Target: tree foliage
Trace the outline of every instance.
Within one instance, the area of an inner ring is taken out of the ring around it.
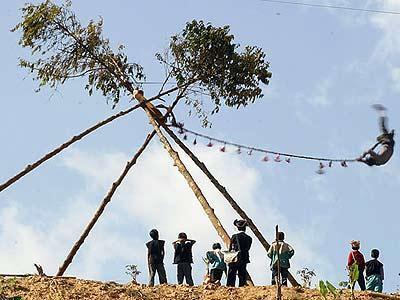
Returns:
[[[22,10],[24,19],[12,29],[12,31],[21,30],[22,34],[19,43],[24,47],[30,48],[33,60],[20,59],[20,65],[28,69],[35,74],[35,79],[40,82],[39,87],[47,85],[55,88],[59,83],[63,84],[68,79],[87,75],[87,80],[86,88],[91,96],[94,89],[99,90],[116,105],[120,101],[121,93],[127,88],[126,81],[145,78],[141,65],[128,63],[127,57],[122,51],[124,46],[119,46],[117,52],[112,51],[109,40],[102,37],[103,20],[92,21],[86,26],[82,26],[70,9],[71,3],[67,2],[60,7],[48,0],[39,5],[27,4]]]
[[[145,78],[142,66],[136,63],[129,63],[122,45],[115,51],[111,48],[109,40],[102,35],[103,21],[91,21],[83,27],[71,9],[71,2],[67,1],[61,6],[47,0],[40,4],[26,4],[22,11],[22,20],[12,31],[21,30],[22,34],[19,44],[31,50],[31,60],[21,59],[19,64],[34,74],[34,79],[39,80],[39,89],[43,86],[56,87],[71,78],[87,77],[86,88],[91,96],[94,90],[98,90],[116,105],[124,94],[130,94]],[[168,56],[157,55],[158,59],[168,67],[167,80],[172,77],[176,80],[177,86],[187,88],[185,95],[186,103],[191,104],[203,119],[203,124],[207,124],[208,111],[203,107],[203,103],[198,94],[207,94],[207,99],[211,99],[212,113],[218,112],[222,104],[238,108],[249,104],[262,97],[261,84],[268,84],[271,75],[265,53],[257,46],[248,46],[241,48],[239,44],[234,43],[234,37],[230,32],[229,26],[215,27],[202,21],[193,20],[187,23],[182,32],[172,37],[167,52]]]
[[[172,69],[173,75],[179,83],[187,82],[188,80],[195,79],[208,93],[215,105],[214,113],[218,111],[222,101],[226,105],[230,107],[236,107],[245,106],[250,103],[263,96],[260,83],[268,84],[271,77],[269,70],[269,63],[265,61],[265,53],[259,48],[255,46],[247,46],[239,53],[240,44],[234,44],[234,37],[230,32],[229,26],[219,27],[215,27],[210,24],[206,24],[202,21],[193,20],[187,23],[185,28],[180,34],[173,36],[169,45],[172,57]]]

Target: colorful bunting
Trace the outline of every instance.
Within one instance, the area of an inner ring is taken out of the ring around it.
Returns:
[[[247,155],[251,156],[255,152],[264,153],[264,155],[260,161],[267,162],[270,160],[268,154],[274,155],[273,161],[280,162],[284,160],[286,163],[290,164],[292,159],[293,158],[309,160],[315,160],[319,161],[319,166],[316,172],[318,174],[324,174],[327,167],[331,168],[334,162],[340,162],[341,167],[348,167],[348,162],[354,162],[357,160],[351,159],[342,160],[336,159],[320,158],[316,157],[299,155],[277,152],[248,146],[229,142],[225,140],[218,139],[189,130],[183,127],[183,123],[178,126],[178,133],[183,134],[183,140],[188,140],[188,134],[194,135],[193,145],[196,145],[198,137],[208,139],[207,147],[213,147],[214,143],[220,144],[223,146],[219,148],[219,151],[225,153],[227,150],[226,146],[229,145],[233,146],[237,148],[235,152],[238,154],[241,154],[244,148],[247,152]]]

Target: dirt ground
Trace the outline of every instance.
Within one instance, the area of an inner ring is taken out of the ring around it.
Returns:
[[[64,299],[73,300],[114,300],[118,299],[141,300],[167,300],[171,299],[184,300],[193,300],[197,299],[212,300],[234,300],[238,299],[249,300],[275,299],[275,288],[270,286],[264,286],[237,288],[233,288],[209,286],[187,287],[189,286],[166,285],[158,286],[151,288],[143,285],[127,284],[120,284],[112,282],[103,282],[70,278],[53,278],[34,276],[20,278],[9,278],[0,277],[0,299],[12,299],[33,300],[60,300]],[[318,299],[323,300],[318,290],[297,288],[283,288],[283,299],[291,300],[310,299]],[[379,295],[366,292],[362,293],[356,292],[356,300],[377,299],[400,299],[400,295],[396,296],[383,294]],[[350,293],[347,291],[335,299],[350,299]],[[327,299],[334,299],[330,295]]]

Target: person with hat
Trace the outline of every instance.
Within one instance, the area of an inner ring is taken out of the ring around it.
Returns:
[[[228,264],[227,285],[228,286],[234,287],[236,282],[236,275],[238,276],[239,282],[239,287],[245,286],[247,279],[247,264],[250,263],[249,256],[249,251],[251,247],[252,242],[252,238],[245,233],[247,224],[246,220],[235,220],[233,224],[237,227],[239,233],[232,235],[230,242],[229,251],[238,251],[237,260]]]
[[[386,109],[382,104],[376,104],[372,107],[379,112],[380,116],[379,121],[382,134],[377,137],[377,143],[370,149],[364,152],[357,160],[366,164],[369,166],[380,166],[385,164],[389,161],[393,154],[394,150],[395,141],[394,140],[394,130],[389,131],[387,128],[387,118],[385,113]],[[378,153],[374,149],[380,145],[380,149]]]
[[[277,240],[273,242],[268,251],[267,256],[271,259],[270,266],[272,273],[271,285],[275,285],[277,281],[276,279],[278,276],[278,258],[279,260],[279,269],[281,280],[282,286],[287,286],[287,281],[289,273],[290,264],[289,260],[294,256],[294,250],[288,243],[284,242],[285,235],[284,232],[277,232]]]
[[[366,272],[366,289],[371,291],[378,292],[382,292],[383,288],[384,272],[383,265],[378,259],[380,254],[378,249],[372,249],[371,251],[371,255],[372,259],[367,262],[366,263],[365,274]]]
[[[363,254],[359,251],[360,247],[360,241],[356,240],[352,240],[350,243],[352,248],[348,256],[347,268],[349,269],[352,268],[354,263],[358,264],[359,276],[357,280],[361,290],[364,291],[366,288],[363,273],[365,269],[365,260]]]
[[[164,250],[165,240],[159,240],[159,234],[156,229],[152,229],[149,234],[152,240],[146,243],[146,246],[148,250],[148,254],[147,255],[148,259],[149,277],[149,281],[148,286],[154,286],[154,281],[156,273],[158,273],[159,281],[160,284],[167,284],[167,278],[163,260],[164,260],[165,251]]]
[[[173,242],[174,252],[174,264],[177,264],[177,278],[178,284],[183,284],[184,278],[189,286],[193,286],[194,284],[192,276],[192,268],[191,264],[193,263],[192,246],[197,242],[194,240],[188,239],[186,233],[182,232],[178,234],[178,240]]]
[[[213,283],[220,283],[223,274],[227,269],[226,264],[224,261],[224,256],[221,250],[221,248],[222,248],[220,243],[214,243],[212,246],[212,250],[207,252],[206,255],[206,259],[208,264],[208,268],[210,277],[210,282]]]

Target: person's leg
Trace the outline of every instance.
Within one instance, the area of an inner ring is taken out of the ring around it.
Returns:
[[[276,283],[277,273],[277,268],[274,267],[272,270],[272,272],[271,285],[276,285],[277,281]]]
[[[154,286],[154,281],[156,270],[156,266],[154,264],[150,264],[148,265],[149,273],[149,281],[148,285],[150,286]]]
[[[247,265],[245,262],[244,264],[240,264],[238,268],[239,288],[246,285],[247,273]]]
[[[194,284],[192,276],[192,267],[190,263],[183,263],[183,271],[186,282],[189,286],[193,286]]]
[[[380,277],[378,280],[378,282],[377,286],[375,290],[376,290],[376,292],[382,293],[383,289],[383,282]]]
[[[223,273],[223,270],[219,269],[215,269],[214,276],[215,281],[213,282],[220,281],[221,281]]]
[[[163,263],[159,263],[161,264],[157,264],[157,270],[159,278],[159,283],[162,284],[167,284],[167,278],[165,268]]]
[[[287,268],[281,268],[281,280],[282,286],[287,286],[287,281],[289,272]]]
[[[380,129],[383,134],[387,134],[389,133],[387,129],[386,122],[387,124],[387,117],[385,115],[381,115],[379,119],[379,121]]]
[[[178,263],[177,266],[177,278],[178,284],[182,284],[183,283],[184,275],[182,263]]]
[[[357,281],[359,285],[361,290],[364,291],[366,289],[364,276],[363,275],[363,271],[365,270],[360,270],[360,272],[359,277]]]
[[[227,283],[226,285],[230,287],[234,287],[235,285],[236,280],[237,266],[236,264],[232,263],[233,264],[229,264],[227,278]]]

